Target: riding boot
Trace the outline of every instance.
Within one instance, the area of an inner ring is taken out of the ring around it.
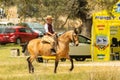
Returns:
[[[52,52],[56,53],[56,50],[55,49],[51,49]]]
[[[53,47],[51,50],[52,54],[56,54],[56,51]]]

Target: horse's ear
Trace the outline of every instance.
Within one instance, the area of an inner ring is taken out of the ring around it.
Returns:
[[[81,32],[81,28],[75,28],[74,31],[76,34],[80,34]]]

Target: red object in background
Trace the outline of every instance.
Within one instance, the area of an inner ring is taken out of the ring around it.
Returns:
[[[1,44],[14,43],[18,44],[27,42],[33,39],[38,37],[39,35],[39,34],[34,32],[29,28],[28,28],[21,26],[16,26],[12,27],[6,27],[4,31],[5,32],[0,33],[0,42]]]

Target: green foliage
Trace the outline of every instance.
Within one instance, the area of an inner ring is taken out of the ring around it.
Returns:
[[[47,15],[51,15],[55,18],[54,23],[55,28],[62,27],[64,26],[68,19],[70,19],[81,18],[83,22],[87,22],[87,19],[90,19],[91,17],[92,12],[101,11],[99,10],[107,9],[109,12],[112,8],[112,6],[119,0],[0,0],[0,5],[1,3],[2,7],[8,8],[10,6],[16,5],[18,9],[18,13],[19,17],[20,18],[24,19],[28,17],[33,18],[31,17],[39,18],[37,19],[42,18],[42,19]],[[64,23],[60,23],[62,22],[58,20],[60,16],[64,16],[67,17]],[[60,25],[62,26],[57,26]]]
[[[75,15],[79,17],[83,20],[86,20],[87,13],[89,12],[89,8],[87,8],[88,3],[87,0],[78,0],[78,4],[77,11]]]
[[[0,3],[3,4],[4,7],[8,7],[10,6],[17,5],[18,7],[18,13],[21,18],[21,16],[28,17],[38,17],[38,16],[42,17],[48,15],[48,14],[53,15],[56,17],[62,15],[69,15],[69,16],[74,18],[75,17],[81,17],[82,19],[86,19],[87,12],[88,14],[90,9],[91,11],[93,5],[94,6],[95,4],[99,6],[103,6],[101,8],[107,9],[111,9],[112,8],[112,4],[113,5],[119,0],[91,0],[93,1],[89,0],[0,0]],[[91,5],[91,6],[87,7],[90,2],[94,3],[92,4]]]
[[[23,16],[24,18],[29,17],[34,17],[38,16],[39,12],[39,0],[21,0],[20,3],[22,4],[17,4],[19,17]]]
[[[100,5],[99,6],[101,5],[102,7],[101,8],[103,9],[107,9],[111,10],[112,9],[114,4],[119,1],[117,0],[108,0],[110,1],[106,0],[98,0],[98,2],[96,2]]]
[[[4,6],[8,7],[14,5],[15,5],[14,0],[0,0],[0,3]]]

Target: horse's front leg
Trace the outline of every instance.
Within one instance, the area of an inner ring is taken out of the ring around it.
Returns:
[[[71,68],[68,70],[72,71],[74,67],[73,60],[68,54],[66,58],[67,59],[69,59],[71,63]]]
[[[73,60],[74,59],[70,58],[69,59],[71,63],[71,66],[70,71],[72,71],[74,67]]]
[[[57,71],[58,63],[59,63],[59,59],[57,59],[55,60],[55,64],[54,73],[58,72]]]

